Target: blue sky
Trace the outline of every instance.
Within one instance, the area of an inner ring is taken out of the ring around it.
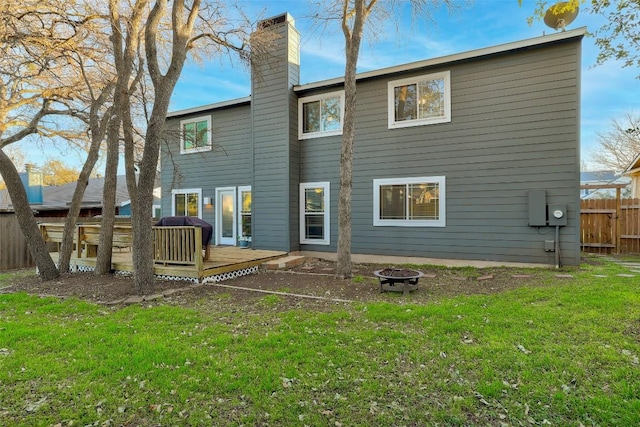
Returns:
[[[527,23],[527,17],[532,15],[535,5],[533,0],[523,0],[520,7],[517,0],[477,0],[453,14],[442,8],[434,14],[435,22],[418,22],[411,26],[409,14],[402,16],[398,31],[392,23],[379,30],[376,38],[363,41],[360,55],[358,71],[362,72],[535,37],[555,32],[537,20],[531,27]],[[581,115],[581,143],[583,160],[588,160],[590,150],[596,148],[597,133],[609,131],[612,118],[619,118],[629,112],[640,113],[640,80],[636,78],[640,71],[632,68],[622,68],[621,64],[613,61],[601,66],[594,67],[597,51],[592,38],[587,37],[583,40]],[[344,74],[344,39],[338,26],[323,28],[309,17],[315,13],[308,0],[271,1],[239,0],[249,17],[266,18],[288,12],[293,16],[301,36],[301,84],[338,77]],[[249,72],[243,65],[230,63],[228,58],[215,58],[199,64],[187,64],[173,95],[170,110],[174,111],[246,96],[250,94]],[[60,158],[74,167],[80,167],[79,156],[67,153],[64,147],[48,147],[45,155],[42,149],[29,149],[22,145],[28,161],[42,165],[47,158]],[[567,29],[574,29],[585,26],[589,29],[599,28],[602,20],[583,11]]]

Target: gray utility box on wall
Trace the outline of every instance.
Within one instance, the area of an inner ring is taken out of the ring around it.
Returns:
[[[546,194],[546,190],[530,190],[528,193],[528,210],[529,208],[528,217],[529,215],[528,225],[534,227],[544,227],[547,225]]]
[[[548,207],[548,222],[549,226],[567,226],[567,209],[566,205],[558,204],[549,204]]]

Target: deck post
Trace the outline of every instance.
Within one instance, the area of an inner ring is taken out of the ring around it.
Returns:
[[[195,233],[195,265],[199,276],[203,275],[202,274],[203,261],[202,244],[202,227],[195,227],[194,231]]]

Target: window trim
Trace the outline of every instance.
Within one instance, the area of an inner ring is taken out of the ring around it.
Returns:
[[[180,121],[180,154],[186,154],[198,152],[212,151],[212,129],[211,122],[212,124],[211,115],[206,115],[208,116],[203,116],[186,119]],[[203,147],[198,147],[187,149],[185,148],[184,133],[184,128],[185,124],[203,122],[201,121],[206,121],[207,125],[207,145]]]
[[[299,98],[298,101],[298,136],[300,140],[307,139],[338,135],[342,135],[343,131],[344,119],[345,93],[344,90],[340,91],[337,91]],[[303,111],[303,104],[335,97],[339,97],[340,107],[340,129],[331,131],[320,131],[305,133],[303,131],[304,124]]]
[[[451,122],[451,94],[450,71],[445,71],[434,73],[391,81],[388,82],[388,129],[393,129],[434,124]],[[395,120],[395,93],[394,88],[410,84],[417,84],[422,81],[429,80],[439,79],[444,77],[444,116],[435,118],[417,119],[398,121]]]
[[[446,195],[445,176],[428,176],[426,177],[394,178],[373,179],[373,226],[379,226],[419,227],[446,227]],[[408,219],[398,220],[380,219],[380,186],[385,185],[420,184],[422,183],[437,183],[439,186],[439,207],[438,212],[439,216],[439,220],[412,220]]]
[[[253,199],[252,188],[251,186],[238,186],[237,189],[236,204],[237,202],[237,221],[238,237],[242,239],[242,211],[243,213],[242,206],[242,192],[250,192]],[[253,235],[253,213],[251,208],[249,212],[252,222],[252,235]],[[249,236],[247,239],[251,243],[252,236]],[[253,200],[252,201],[252,207],[253,209]]]
[[[300,183],[299,187],[300,195],[299,207],[300,223],[299,232],[300,230],[300,243],[303,244],[326,245],[330,245],[330,182],[326,181],[322,182],[314,182]],[[307,239],[305,232],[305,216],[306,212],[305,205],[305,189],[322,188],[324,191],[324,217],[323,226],[325,231],[324,235],[324,239],[320,240],[316,239]]]
[[[171,194],[172,216],[176,216],[175,195],[178,194],[185,194],[198,193],[198,213],[197,217],[202,219],[202,213],[203,209],[202,205],[203,201],[202,194],[202,188],[190,188],[188,189],[172,189]]]

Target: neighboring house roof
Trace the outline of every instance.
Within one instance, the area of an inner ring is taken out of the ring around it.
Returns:
[[[558,32],[543,36],[493,46],[445,56],[364,72],[357,74],[356,80],[364,80],[429,67],[472,59],[516,50],[525,49],[535,46],[557,42],[576,37],[583,37],[587,31],[586,26],[574,30]],[[251,96],[170,112],[166,114],[168,118],[217,109],[251,103]],[[344,76],[295,86],[292,89],[299,94],[311,90],[342,85],[344,84]]]
[[[640,152],[635,158],[629,165],[622,174],[626,175],[640,173]]]
[[[61,210],[68,209],[70,204],[76,187],[76,182],[57,186],[43,186],[43,204],[31,204],[32,208],[42,211],[51,210]],[[90,178],[82,202],[82,207],[89,208],[98,208],[102,206],[102,198],[105,178]],[[130,200],[126,183],[126,179],[124,175],[117,176],[116,201],[116,206],[120,206],[124,202]],[[12,210],[11,201],[6,190],[0,191],[0,210]]]
[[[584,172],[580,172],[580,182],[581,186],[590,185],[596,186],[600,185],[619,184],[630,184],[630,179],[629,178],[613,171],[588,171]],[[581,188],[580,194],[582,199],[596,197],[600,197],[615,196],[616,192],[615,188]]]
[[[599,183],[606,184],[615,181],[621,177],[614,171],[586,171],[584,172],[580,172],[580,180],[581,184],[590,184]]]

